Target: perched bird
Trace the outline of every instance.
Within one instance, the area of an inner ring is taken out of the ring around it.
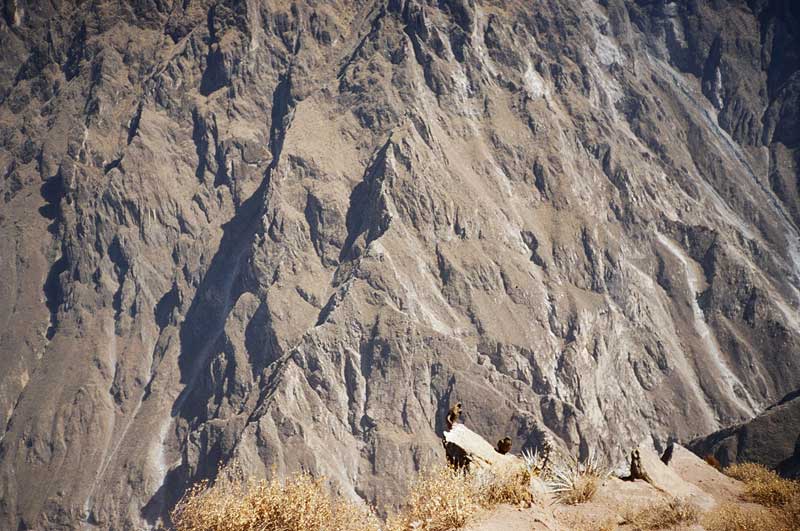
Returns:
[[[664,452],[661,457],[661,461],[666,465],[669,465],[671,459],[672,459],[674,448],[674,442],[670,442],[667,446]]]
[[[507,454],[510,450],[512,446],[512,442],[509,437],[505,437],[497,442],[497,446],[496,451],[502,454]]]
[[[459,417],[462,410],[462,404],[459,402],[453,406],[449,409],[446,420],[447,426],[448,431],[452,429],[453,425],[457,422]]]

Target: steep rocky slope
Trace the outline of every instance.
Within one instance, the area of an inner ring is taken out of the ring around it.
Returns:
[[[672,435],[683,439],[747,419],[800,384],[800,206],[798,199],[800,65],[797,2],[750,0],[676,2],[547,0],[532,3],[461,0],[368,2],[155,0],[61,2],[5,0],[0,28],[0,193],[0,426],[0,528],[145,528],[157,524],[190,481],[213,475],[219,461],[236,455],[257,474],[307,468],[327,476],[336,489],[384,507],[399,500],[413,471],[442,456],[439,438],[449,400],[463,401],[466,422],[489,436],[511,434],[516,448],[536,446],[547,432],[577,453],[596,448],[614,458],[646,436],[660,446]]]
[[[787,477],[800,478],[800,391],[794,391],[748,422],[730,427],[692,441],[690,449],[700,456],[714,455],[723,466],[739,462],[751,462],[760,463]]]

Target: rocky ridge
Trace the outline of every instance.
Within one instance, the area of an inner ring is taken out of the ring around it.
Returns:
[[[65,2],[5,1],[0,29],[0,193],[0,426],[0,526],[11,529],[146,528],[158,525],[187,485],[216,472],[217,462],[236,456],[256,474],[305,468],[328,477],[334,489],[385,508],[399,500],[412,473],[441,457],[440,437],[449,401],[465,403],[465,422],[490,437],[512,436],[515,448],[537,447],[548,433],[576,454],[594,448],[611,458],[646,437],[660,449],[671,436],[684,440],[750,418],[800,384],[800,213],[798,201],[798,6],[789,1],[649,2],[547,0],[536,4],[464,0],[367,2],[158,0]]]
[[[800,478],[800,391],[794,391],[747,422],[732,426],[692,441],[688,447],[699,456],[713,455],[722,466],[744,462],[760,463],[784,476],[791,478]]]

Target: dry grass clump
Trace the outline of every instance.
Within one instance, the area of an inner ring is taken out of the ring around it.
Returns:
[[[571,456],[566,456],[559,465],[554,465],[551,470],[548,485],[560,502],[572,505],[590,501],[596,493],[602,480],[608,476],[608,471],[596,453],[590,453],[587,459],[582,462]]]
[[[756,502],[769,507],[786,507],[800,496],[800,484],[797,482],[781,478],[776,475],[775,478],[765,482],[759,481],[746,484],[746,491],[749,498]]]
[[[783,517],[790,526],[795,530],[800,529],[800,494],[796,493],[794,497],[789,500],[781,509],[783,513]]]
[[[600,481],[596,476],[588,475],[583,474],[573,477],[569,479],[570,483],[569,485],[554,491],[560,502],[570,505],[573,505],[587,502],[593,499],[598,489]]]
[[[171,516],[175,531],[278,531],[293,530],[320,531],[378,531],[380,523],[369,511],[355,503],[331,498],[321,479],[315,479],[306,474],[299,474],[282,482],[277,479],[256,481],[245,480],[239,467],[234,464],[222,470],[213,484],[202,482],[190,489],[172,512]]]
[[[728,466],[723,471],[728,476],[741,481],[747,484],[754,482],[767,482],[777,475],[764,466],[756,463],[740,463]]]
[[[404,508],[400,513],[389,520],[388,529],[392,531],[447,531],[464,526],[481,508],[480,500],[481,490],[479,483],[474,475],[448,467],[442,466],[421,474],[412,486]]]
[[[502,503],[530,505],[534,500],[530,488],[531,474],[527,468],[521,467],[500,473],[487,471],[474,473],[441,466],[420,475],[412,486],[403,510],[383,527],[373,514],[357,504],[333,498],[325,487],[324,481],[305,474],[296,475],[283,482],[277,479],[257,481],[247,480],[236,463],[221,470],[214,484],[203,481],[191,488],[176,506],[171,515],[175,531],[380,531],[447,531],[462,527],[479,511]]]
[[[480,497],[479,501],[482,506],[490,508],[500,504],[507,504],[531,506],[535,500],[530,487],[531,479],[531,471],[526,468],[511,468],[497,474],[489,472],[478,473],[477,478]]]
[[[725,469],[726,474],[744,482],[748,498],[763,505],[771,507],[781,507],[788,506],[800,496],[800,483],[782,478],[774,472],[761,465],[753,463],[744,463],[730,466]]]
[[[702,519],[702,526],[708,531],[791,531],[798,528],[790,527],[788,522],[773,512],[765,508],[749,506],[743,506],[732,503],[727,503],[716,508]]]
[[[460,528],[483,509],[490,509],[500,504],[532,505],[534,498],[530,488],[531,474],[527,467],[511,468],[501,471],[482,470],[472,473],[465,470],[457,470],[450,467],[440,466],[422,474],[412,485],[403,509],[399,514],[389,519],[387,530],[392,531],[445,531]]]
[[[743,463],[727,467],[724,471],[727,475],[744,482],[747,499],[777,510],[783,525],[786,529],[800,529],[800,481],[784,479],[774,472],[761,465],[753,463]]]
[[[673,529],[681,525],[691,525],[698,521],[700,512],[698,507],[694,504],[680,498],[672,498],[649,506],[637,511],[625,515],[625,520],[636,530],[648,530]]]

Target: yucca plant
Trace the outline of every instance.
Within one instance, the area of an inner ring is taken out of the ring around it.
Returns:
[[[542,451],[526,449],[521,454],[525,467],[532,476],[543,476],[550,465],[549,458],[549,451]]]
[[[547,485],[562,503],[575,504],[587,502],[593,498],[601,481],[607,477],[609,473],[605,460],[592,450],[583,462],[570,454],[562,455],[560,460],[551,467],[548,476]]]

